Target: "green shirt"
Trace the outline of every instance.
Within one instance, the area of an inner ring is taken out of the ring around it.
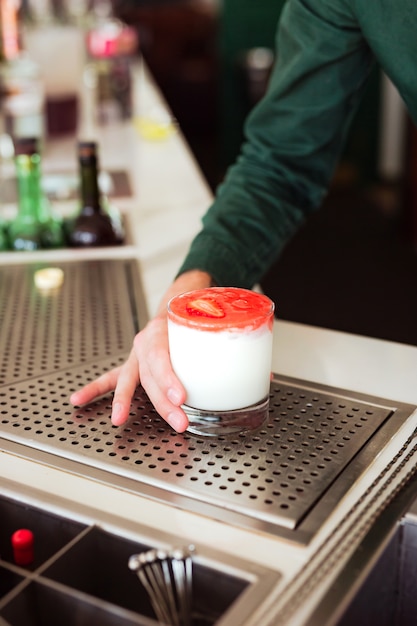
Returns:
[[[203,219],[203,229],[196,237],[180,270],[199,269],[207,271],[218,285],[233,285],[252,288],[279,255],[285,244],[309,214],[320,206],[326,193],[342,150],[350,122],[357,107],[372,66],[377,62],[399,90],[413,120],[417,123],[417,0],[287,0],[280,17],[276,40],[276,62],[266,96],[251,112],[245,126],[246,139],[237,162],[231,167],[218,191],[214,202]]]

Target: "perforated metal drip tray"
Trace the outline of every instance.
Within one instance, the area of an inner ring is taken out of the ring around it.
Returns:
[[[68,401],[71,390],[116,363],[112,360],[60,372],[0,388],[1,434],[6,440],[20,444],[19,453],[34,459],[41,453],[48,453],[47,462],[155,498],[228,522],[251,528],[258,528],[302,542],[307,542],[332,511],[334,505],[368,467],[370,462],[411,411],[411,407],[391,407],[295,381],[275,378],[271,385],[269,417],[260,429],[235,436],[202,438],[174,432],[155,411],[142,389],[138,388],[133,403],[129,421],[122,427],[112,426],[110,421],[111,399],[106,398],[80,410],[74,410]]]
[[[134,334],[146,323],[147,313],[136,259],[112,259],[88,261],[53,262],[53,267],[60,267],[64,273],[63,285],[57,289],[44,290],[37,288],[35,282],[35,271],[51,265],[43,262],[0,266],[0,385],[20,381],[28,388],[30,380],[35,379],[34,384],[36,389],[40,375],[64,370],[70,367],[101,360],[106,357],[129,352]],[[94,365],[90,365],[89,371],[94,370]],[[27,407],[33,408],[32,400]],[[50,396],[48,402],[55,402]],[[51,390],[54,395],[58,389]]]
[[[124,361],[130,350],[133,336],[145,322],[144,303],[136,262],[131,260],[99,261],[60,263],[65,275],[63,286],[57,291],[42,293],[34,288],[33,275],[38,265],[0,267],[0,432],[2,447],[23,455],[208,516],[247,528],[255,528],[300,542],[308,542],[340,499],[363,474],[377,454],[414,410],[411,405],[396,405],[384,400],[276,376],[271,384],[269,413],[266,422],[257,430],[233,436],[203,438],[174,432],[155,411],[143,390],[138,388],[133,401],[129,421],[122,427],[111,426],[111,397],[106,398],[77,411],[69,403],[70,392]]]

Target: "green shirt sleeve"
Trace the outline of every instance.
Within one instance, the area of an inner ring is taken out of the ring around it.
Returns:
[[[360,99],[375,57],[364,39],[361,29],[347,0],[288,0],[282,11],[276,38],[276,62],[266,96],[252,112],[245,125],[245,141],[238,160],[229,170],[217,193],[215,201],[203,219],[203,228],[193,242],[179,274],[191,268],[208,271],[218,285],[234,285],[251,288],[262,276],[306,217],[321,204],[341,153],[349,124]]]

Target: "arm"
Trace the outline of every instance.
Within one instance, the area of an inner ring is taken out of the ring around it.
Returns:
[[[105,374],[71,396],[73,404],[84,404],[115,389],[111,421],[119,426],[127,420],[132,396],[140,381],[159,414],[175,429],[181,432],[187,427],[187,419],[181,407],[185,400],[185,391],[172,370],[168,350],[166,304],[172,296],[185,291],[210,286],[212,277],[217,284],[250,287],[257,281],[304,218],[319,205],[329,181],[343,142],[347,123],[352,114],[371,64],[371,55],[351,17],[345,14],[342,26],[338,23],[332,7],[344,5],[344,0],[289,0],[283,13],[277,40],[278,59],[267,95],[250,117],[246,126],[247,139],[238,162],[232,167],[211,208],[203,220],[204,228],[194,241],[178,277],[163,298],[158,315],[135,338],[129,358],[123,366]]]
[[[373,57],[351,10],[352,2],[344,0],[288,0],[282,12],[276,42],[276,61],[267,94],[251,113],[245,125],[246,140],[237,161],[229,170],[223,184],[219,187],[214,203],[204,217],[204,227],[193,243],[181,270],[199,267],[211,274],[219,285],[234,285],[251,288],[277,258],[286,243],[310,214],[319,207],[327,190],[342,149],[350,122],[360,100],[366,80],[373,64]]]

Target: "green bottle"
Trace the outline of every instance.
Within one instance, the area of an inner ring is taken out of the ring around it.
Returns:
[[[51,248],[61,248],[67,246],[63,219],[53,213],[53,212],[48,199],[42,192],[38,207],[38,219],[42,226],[42,247],[46,249]]]
[[[43,193],[41,185],[41,161],[36,138],[22,138],[15,141],[15,159],[18,193],[18,214],[9,226],[9,242],[12,249],[20,251],[31,251],[40,249],[61,247],[65,245],[65,239],[61,220],[53,216],[50,209],[48,200]]]
[[[39,182],[39,170],[40,160],[39,155],[28,142],[17,140],[15,147],[15,163],[17,180],[18,200],[18,212],[16,218],[9,224],[9,236],[10,246],[13,250],[22,251],[34,251],[42,248],[42,228],[38,218],[38,204],[40,195]]]

